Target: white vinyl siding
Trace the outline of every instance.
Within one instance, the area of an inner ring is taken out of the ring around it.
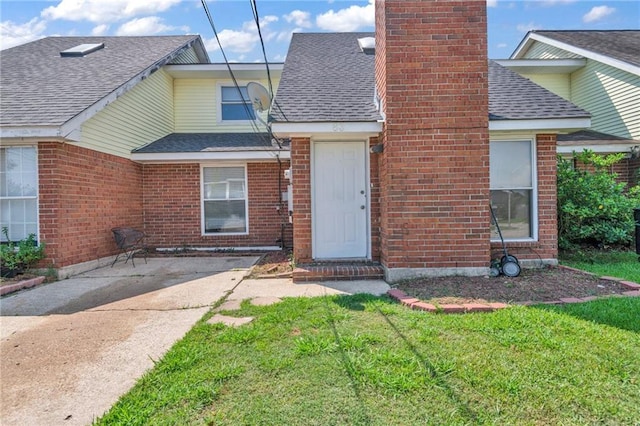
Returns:
[[[175,79],[174,84],[175,116],[175,133],[211,132],[216,133],[239,132],[253,132],[254,128],[251,123],[246,121],[221,123],[219,117],[219,87],[233,85],[232,80],[200,79]],[[245,86],[249,81],[256,81],[268,88],[268,82],[264,80],[244,80],[238,83]],[[264,132],[264,127],[257,119],[254,124]],[[262,121],[267,121],[267,112],[260,114]],[[274,86],[279,81],[274,78]]]
[[[194,49],[190,48],[179,55],[170,62],[172,64],[194,64],[200,62]]]
[[[163,70],[159,70],[138,84],[131,90],[106,107],[82,125],[82,146],[99,151],[128,158],[133,149],[156,140],[172,132],[174,127],[173,114],[173,79]]]
[[[527,51],[522,59],[556,59],[579,58],[583,58],[580,56],[556,47],[551,46],[541,42],[536,41]]]
[[[24,239],[33,233],[38,239],[38,179],[37,148],[33,146],[0,147],[0,229],[6,227],[10,241],[16,241]],[[6,236],[0,231],[0,240],[6,242]]]
[[[526,78],[557,95],[567,100],[570,100],[571,94],[571,87],[570,76],[567,74],[522,74],[522,76]]]
[[[640,77],[593,60],[588,60],[585,67],[573,73],[571,77],[572,95],[571,101],[592,114],[592,129],[601,132],[627,138],[640,139]]]

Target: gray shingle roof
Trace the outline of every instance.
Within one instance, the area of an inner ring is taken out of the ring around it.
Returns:
[[[636,66],[640,66],[640,30],[578,31],[557,31],[535,30],[534,33],[586,50],[613,58]]]
[[[374,37],[374,33],[304,33],[293,36],[271,114],[273,121],[286,122],[374,121],[381,118],[374,106],[374,56],[364,54],[359,48],[357,38]],[[515,120],[590,117],[589,113],[510,70],[490,61],[489,66],[489,107],[491,120]]]
[[[132,152],[137,153],[165,153],[188,152],[225,151],[248,150],[256,150],[275,149],[271,144],[270,136],[266,133],[172,133],[154,142],[137,149]]]
[[[591,117],[589,113],[566,100],[558,96],[503,66],[498,64],[493,61],[489,61],[489,104],[490,120],[520,120],[543,119],[574,118],[584,118]]]
[[[0,125],[32,126],[45,125],[62,125],[148,68],[162,65],[186,46],[199,41],[199,36],[154,36],[150,37],[50,37],[1,51],[0,56]],[[104,42],[105,47],[84,57],[61,57],[59,52],[81,44]]]
[[[566,134],[561,134],[557,135],[557,141],[570,143],[571,142],[606,142],[610,143],[621,142],[638,142],[630,139],[608,134],[595,131],[591,130],[581,130],[572,133]]]
[[[374,33],[295,33],[292,38],[274,103],[271,110],[271,116],[274,121],[305,122],[342,122],[375,121],[381,118],[374,105],[374,55],[363,54],[356,39],[366,37],[373,37]]]

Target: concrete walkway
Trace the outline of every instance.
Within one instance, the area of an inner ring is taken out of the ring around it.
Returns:
[[[65,280],[0,298],[0,417],[2,425],[86,425],[105,412],[178,340],[220,299],[238,300],[266,297],[309,296],[366,292],[382,294],[390,288],[382,281],[349,282],[297,285],[286,279],[266,280],[242,280],[257,257],[205,257],[201,258],[150,258],[147,265],[138,260],[134,269],[130,264],[118,263],[112,268],[106,267]]]

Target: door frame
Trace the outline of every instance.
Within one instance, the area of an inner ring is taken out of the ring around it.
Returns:
[[[369,144],[368,139],[362,139],[358,138],[338,140],[332,139],[312,139],[310,141],[310,175],[311,207],[311,233],[312,259],[317,260],[371,260],[371,192],[370,171]],[[359,257],[341,258],[318,258],[317,255],[315,231],[316,227],[315,217],[316,207],[316,197],[315,193],[316,183],[316,170],[315,147],[315,143],[333,143],[337,144],[344,143],[360,143],[362,146],[362,154],[364,158],[364,174],[366,197],[366,201],[365,206],[366,210],[365,217],[365,240],[366,254],[364,258]]]

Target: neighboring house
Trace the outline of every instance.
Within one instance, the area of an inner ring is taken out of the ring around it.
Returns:
[[[634,183],[640,166],[640,50],[640,30],[628,30],[600,31],[595,30],[563,31],[536,31],[529,32],[508,60],[498,61],[501,65],[505,66],[590,112],[592,116],[592,125],[590,130],[559,136],[558,152],[567,155],[587,149],[602,153],[625,152],[627,157],[615,167],[622,180]]]
[[[303,266],[293,275],[296,280],[338,271],[354,278],[382,270],[388,282],[419,275],[486,274],[491,258],[502,255],[498,236],[491,226],[489,205],[495,208],[511,253],[530,263],[557,263],[556,196],[556,135],[590,127],[589,113],[486,58],[486,2],[468,1],[435,2],[390,0],[376,2],[376,33],[294,34],[285,64],[270,64],[277,95],[270,108],[270,132],[262,123],[268,116],[254,117],[223,64],[209,64],[199,37],[48,38],[1,52],[2,224],[10,227],[12,240],[34,231],[47,245],[47,263],[65,274],[107,263],[116,252],[110,228],[127,225],[145,230],[150,246],[169,249],[196,248],[272,249],[292,241],[296,262]],[[256,80],[267,87],[265,64],[232,64],[233,73],[241,88]],[[82,57],[61,57],[60,52],[80,44],[104,42],[104,47]]]
[[[495,207],[511,252],[532,262],[555,263],[557,256],[556,203],[556,134],[590,127],[589,113],[496,63],[488,65],[485,2],[471,1],[434,2],[389,0],[376,2],[376,33],[294,34],[272,111],[272,130],[276,136],[291,138],[294,252],[297,263],[327,260],[380,260],[387,280],[393,281],[418,275],[484,274],[491,256],[501,255],[498,235],[491,231],[489,204]]]
[[[102,264],[117,251],[110,229],[119,225],[146,230],[148,245],[161,248],[247,246],[276,248],[283,237],[286,215],[275,210],[279,203],[278,181],[289,153],[273,146],[265,128],[247,117],[253,112],[245,109],[225,64],[210,64],[200,36],[171,36],[163,37],[50,37],[0,52],[1,73],[0,88],[0,223],[8,227],[10,239],[18,240],[33,232],[46,246],[47,259],[41,265],[59,270],[61,277]],[[232,65],[238,82],[265,81],[264,63]],[[271,68],[276,85],[283,64],[273,64]],[[78,52],[64,52],[77,47]]]

